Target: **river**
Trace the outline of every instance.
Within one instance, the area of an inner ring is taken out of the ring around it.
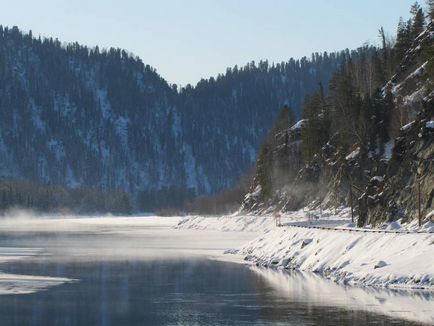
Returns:
[[[434,294],[429,292],[386,290],[341,286],[311,274],[263,269],[242,264],[237,258],[221,254],[226,249],[238,246],[256,235],[251,233],[175,230],[171,228],[177,219],[142,218],[26,219],[4,222],[0,227],[0,247],[33,249],[36,253],[0,263],[0,271],[6,275],[33,275],[63,280],[32,289],[32,281],[18,277],[7,286],[16,293],[6,293],[0,296],[1,325],[254,325],[346,325],[431,324],[433,319]]]

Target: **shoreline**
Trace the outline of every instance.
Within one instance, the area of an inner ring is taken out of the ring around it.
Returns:
[[[237,215],[217,217],[188,217],[180,221],[177,227],[197,230],[244,231],[262,231],[259,236],[240,247],[225,251],[229,255],[235,255],[246,263],[275,270],[295,270],[312,273],[340,284],[354,286],[364,286],[395,289],[408,289],[434,291],[434,223],[428,223],[419,228],[412,224],[400,225],[396,222],[386,224],[379,228],[357,228],[351,225],[347,210],[343,209],[336,214],[329,213],[328,218],[320,221],[311,221],[300,211],[283,216],[283,226],[276,227],[272,216]]]
[[[206,256],[211,259],[256,265],[279,270],[296,270],[312,273],[344,285],[367,286],[400,289],[419,289],[434,291],[434,242],[433,223],[417,228],[413,225],[400,225],[395,221],[378,229],[356,228],[351,225],[347,210],[343,208],[336,212],[326,212],[326,218],[312,221],[306,218],[306,212],[298,211],[282,216],[282,227],[276,227],[272,215],[237,215],[213,217],[195,216],[170,218],[162,217],[138,218],[130,217],[61,219],[57,220],[47,219],[9,220],[0,228],[1,232],[55,233],[59,235],[54,242],[38,240],[26,243],[39,248],[57,248],[59,244],[65,253],[86,257],[94,255],[103,255],[112,258],[125,258],[125,253],[132,257],[148,257],[153,246],[147,249],[143,241],[145,235],[148,242],[154,238],[160,251],[158,256],[190,254]],[[21,259],[39,254],[36,248],[24,247],[13,251],[21,250],[18,255]],[[165,230],[172,230],[171,240],[175,245],[158,240],[158,234],[169,236]],[[0,252],[5,260],[13,260],[13,255]],[[74,234],[81,235],[78,241],[73,241]],[[187,246],[185,238],[191,239],[192,244]]]

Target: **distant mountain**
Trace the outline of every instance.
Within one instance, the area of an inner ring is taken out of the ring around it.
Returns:
[[[304,96],[316,90],[320,81],[327,85],[334,72],[348,59],[359,54],[346,51],[329,54],[314,54],[311,59],[305,58],[271,65],[266,62],[251,63],[241,68],[234,67],[218,77],[200,81],[195,87],[189,86],[179,90],[160,77],[155,70],[124,50],[116,49],[103,50],[81,46],[77,43],[62,45],[59,40],[37,38],[13,28],[0,27],[0,178],[21,179],[70,187],[86,186],[98,190],[128,192],[141,210],[175,204],[195,195],[211,194],[234,185],[243,173],[254,164],[258,148],[282,107],[288,105],[298,117]]]

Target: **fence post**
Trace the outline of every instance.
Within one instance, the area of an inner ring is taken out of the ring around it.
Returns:
[[[422,220],[421,203],[421,182],[419,177],[417,178],[418,186],[418,223],[420,228],[422,224]]]
[[[352,223],[354,223],[354,219],[353,204],[353,197],[352,188],[352,184],[350,184],[350,197],[351,213]]]

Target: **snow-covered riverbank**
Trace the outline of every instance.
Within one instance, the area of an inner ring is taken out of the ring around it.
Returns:
[[[3,219],[0,228],[0,233],[8,234],[7,248],[0,248],[0,269],[15,259],[38,259],[39,255],[48,253],[62,259],[92,260],[105,256],[113,260],[126,258],[143,259],[174,256],[206,256],[215,259],[246,261],[254,264],[280,269],[294,269],[313,272],[341,283],[387,287],[402,287],[434,289],[434,236],[432,223],[419,228],[415,224],[401,225],[397,222],[383,225],[380,229],[358,229],[351,224],[348,208],[334,211],[312,212],[304,211],[294,212],[282,217],[282,227],[276,227],[272,216],[239,216],[170,218],[154,217],[50,217],[46,218],[26,217]],[[0,272],[0,293],[27,293],[73,280],[66,279],[5,274]],[[225,251],[237,255],[221,255]]]
[[[430,222],[419,228],[413,223],[409,225],[402,225],[397,222],[383,225],[377,229],[368,228],[359,229],[352,225],[347,208],[333,212],[322,212],[322,218],[316,219],[319,214],[303,211],[295,212],[282,217],[282,227],[276,227],[272,216],[229,216],[217,218],[203,217],[194,217],[183,219],[177,227],[193,229],[211,229],[224,231],[233,230],[254,231],[263,230],[262,234],[241,247],[227,252],[240,255],[248,262],[258,265],[281,269],[294,269],[316,273],[339,283],[385,287],[397,287],[434,289],[434,225]]]
[[[349,284],[394,287],[401,287],[434,288],[434,234],[409,234],[387,233],[360,233],[345,231],[307,229],[296,227],[282,227],[274,230],[270,230],[235,252],[244,255],[246,260],[259,265],[277,268],[291,268],[314,272],[338,282]]]

